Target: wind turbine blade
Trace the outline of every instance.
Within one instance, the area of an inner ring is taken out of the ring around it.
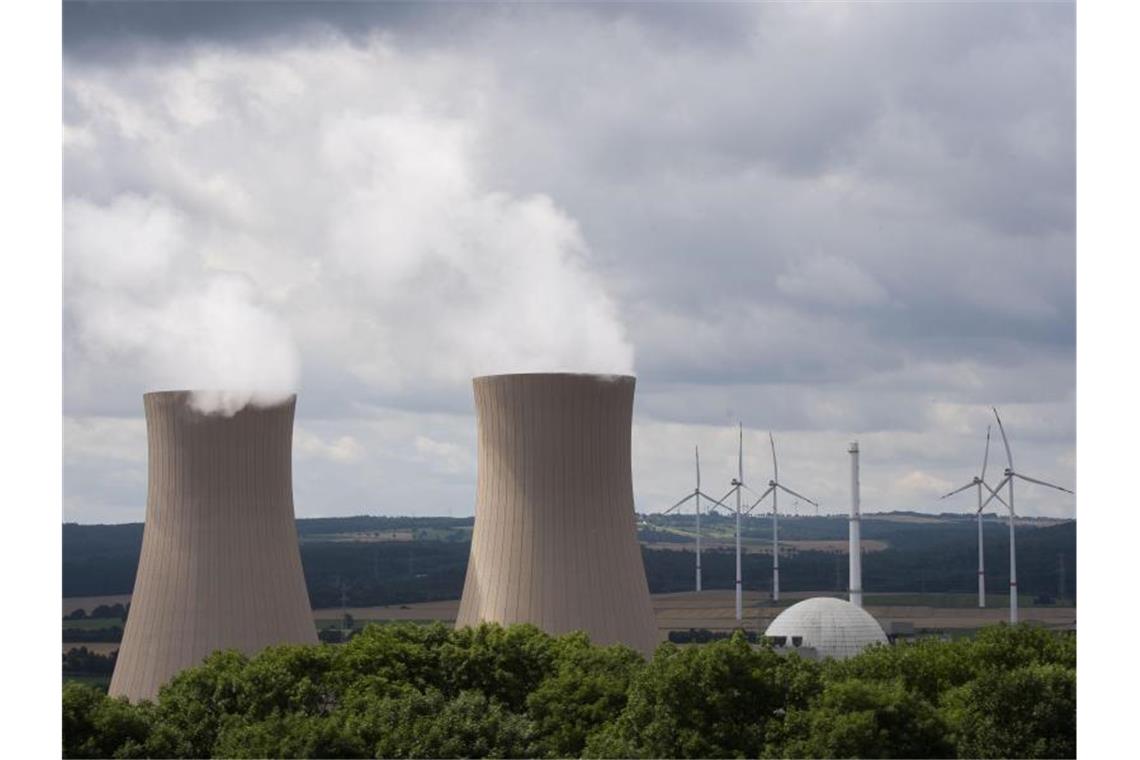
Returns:
[[[774,490],[775,486],[770,486],[763,494],[756,499],[753,503],[743,514],[748,514]]]
[[[719,501],[702,491],[700,495],[705,498],[712,502],[712,506],[714,507],[719,505],[720,506],[731,511],[733,510],[727,505],[723,503],[723,499]],[[729,492],[731,495],[732,491]]]
[[[940,499],[945,499],[949,497],[965,490],[975,485],[975,482],[971,482],[940,497]]]
[[[988,504],[997,496],[996,492],[1006,485],[1010,481],[1012,476],[1005,476],[999,483],[996,489],[991,489],[991,495],[982,504],[978,509],[977,512],[983,511]]]
[[[720,502],[713,502],[710,507],[710,510],[715,509],[719,507],[725,510],[730,514],[734,514],[736,510]]]
[[[1008,504],[1000,495],[997,491],[992,488],[986,483],[982,480],[982,485],[1002,504],[1008,508]]]
[[[1071,494],[1075,494],[1072,490],[1053,484],[1016,473],[1013,473],[1014,476],[1026,481],[1058,490]]]
[[[786,487],[781,484],[777,483],[775,487],[777,487],[791,495],[797,498],[807,502],[814,505],[818,506],[818,504],[812,500]]]
[[[1009,469],[1013,471],[1014,467],[1012,460],[1012,457],[1006,434],[999,415],[995,407],[992,407],[999,426],[999,430],[1003,439],[1003,443],[1007,454],[1007,460]]]
[[[720,503],[727,499],[737,490],[738,486],[734,486],[728,490],[725,495],[718,499],[712,499],[719,504]]]
[[[695,494],[690,494],[685,497],[663,512],[662,514],[666,515],[678,508],[691,499],[694,498]]]
[[[699,491],[700,489],[700,470],[699,451],[699,447],[695,446],[696,477],[696,490]]]
[[[756,492],[744,483],[740,483],[740,487],[746,490],[754,495],[756,494]]]
[[[773,480],[778,482],[778,469],[774,438],[770,430],[769,435],[773,460]]]
[[[990,442],[992,426],[988,424],[987,429],[985,449],[983,465],[981,472],[980,479],[984,481],[986,471],[988,463],[988,454]]]
[[[738,454],[738,480],[743,484],[743,472],[742,441],[742,422],[738,422],[739,431]]]

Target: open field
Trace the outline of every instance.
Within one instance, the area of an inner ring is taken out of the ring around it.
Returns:
[[[390,531],[369,531],[322,534],[310,534],[300,537],[301,542],[358,542],[369,543],[410,542],[416,539],[414,532],[410,528]]]
[[[987,609],[975,607],[976,596],[969,594],[904,594],[867,594],[865,608],[887,629],[892,622],[911,623],[916,632],[963,633],[1008,620],[1008,596],[987,595]],[[727,631],[736,627],[733,591],[720,589],[701,592],[683,592],[653,595],[652,600],[662,638],[667,637],[669,631],[705,628],[714,631]],[[372,607],[349,607],[344,610],[353,617],[356,628],[370,622],[454,622],[460,601],[454,600]],[[743,597],[744,626],[751,630],[762,630],[786,607],[812,595],[840,596],[833,593],[792,592],[783,594],[779,604],[773,605],[763,592],[749,591]],[[1022,600],[1020,619],[1060,629],[1076,629],[1076,608],[1072,606],[1033,605],[1031,600]],[[318,628],[339,627],[342,610],[338,607],[312,610]],[[63,644],[63,652],[72,647],[85,646],[91,651],[106,654],[118,648],[117,642]],[[94,606],[88,597],[65,600],[65,608]],[[113,598],[124,605],[130,595]],[[106,621],[72,621],[87,624]]]
[[[300,543],[342,543],[346,542],[357,543],[405,543],[419,541],[469,541],[473,529],[469,526],[456,526],[445,528],[407,528],[388,530],[373,530],[318,533],[306,532],[299,536]]]
[[[916,631],[965,632],[1008,620],[1008,596],[989,596],[986,610],[962,605],[962,598],[970,595],[910,594],[889,595],[881,594],[867,597],[872,603],[865,606],[885,628],[893,621],[912,623]],[[710,630],[730,630],[736,627],[734,612],[734,593],[730,590],[711,590],[699,593],[687,592],[653,595],[653,604],[663,639],[670,631],[704,627]],[[355,622],[404,620],[453,622],[458,609],[458,600],[383,607],[347,608]],[[778,606],[772,605],[762,592],[745,592],[743,602],[745,627],[761,631],[787,606],[816,594],[802,592],[785,594]],[[1020,619],[1062,629],[1074,629],[1076,624],[1076,608],[1069,606],[1022,606]],[[320,620],[336,620],[341,612],[337,609],[314,610],[314,618]]]
[[[849,542],[845,540],[780,540],[781,556],[786,552],[803,551],[818,551],[844,555],[848,554]],[[657,550],[676,551],[694,551],[695,539],[685,542],[664,541],[660,542],[642,542],[646,548]],[[771,542],[767,539],[752,539],[742,539],[742,554],[771,554]],[[725,551],[735,551],[735,540],[713,539],[702,540],[702,551],[718,550]],[[884,551],[889,547],[886,541],[863,539],[862,548],[864,554]]]
[[[977,593],[911,593],[901,592],[899,593],[864,593],[864,603],[869,606],[928,606],[940,608],[977,608]],[[1019,599],[1019,609],[1072,607],[1072,600],[1059,600],[1054,604],[1036,604],[1031,596],[1021,595]],[[995,594],[986,594],[986,608],[1009,610],[1009,595]]]
[[[115,627],[123,627],[124,621],[118,617],[111,618],[88,618],[76,620],[62,620],[62,626],[64,630],[90,630]]]

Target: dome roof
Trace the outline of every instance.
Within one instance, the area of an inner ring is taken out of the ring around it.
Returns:
[[[888,644],[888,640],[881,626],[868,612],[846,600],[827,597],[816,597],[802,601],[786,609],[772,621],[764,634],[768,637],[779,636],[787,638],[790,646],[792,637],[802,637],[799,647],[813,647],[820,658],[829,657],[843,659],[857,654],[870,645],[876,643]]]

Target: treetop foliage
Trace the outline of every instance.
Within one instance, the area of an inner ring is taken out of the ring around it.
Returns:
[[[344,645],[274,646],[251,658],[232,651],[217,652],[164,685],[155,703],[113,699],[86,685],[66,684],[63,696],[64,757],[971,757],[1075,757],[1075,635],[1054,633],[1027,625],[987,627],[972,639],[935,640],[873,648],[850,660],[815,662],[750,644],[743,635],[695,647],[663,643],[648,661],[626,646],[595,647],[582,632],[552,637],[529,625],[459,629],[405,624],[367,627]]]

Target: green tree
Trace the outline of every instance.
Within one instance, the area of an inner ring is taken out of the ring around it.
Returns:
[[[561,637],[555,641],[553,650],[555,661],[552,671],[526,699],[527,714],[534,723],[537,734],[536,754],[548,757],[577,757],[583,752],[588,736],[624,709],[631,680],[644,666],[644,660],[636,651],[623,646],[598,647],[591,645],[586,634],[579,632]]]
[[[593,757],[720,757],[759,756],[763,750],[769,721],[780,720],[788,705],[809,698],[819,680],[815,666],[794,656],[786,659],[767,648],[754,649],[740,633],[727,641],[683,649],[668,643],[660,645],[652,661],[634,677],[626,707],[616,720],[589,737],[585,755]]]
[[[836,681],[854,679],[870,681],[887,681],[900,680],[907,689],[936,704],[944,691],[970,681],[976,674],[978,662],[973,659],[970,640],[947,642],[931,638],[910,642],[901,642],[891,646],[873,647],[848,660],[829,662],[826,668],[828,679]]]
[[[947,729],[933,704],[907,689],[901,681],[869,681],[849,679],[829,682],[817,700],[807,709],[791,709],[768,751],[769,755],[786,757],[929,758],[953,757],[954,746],[947,740]]]
[[[260,719],[275,715],[298,713],[317,716],[328,714],[338,701],[338,687],[331,676],[336,660],[336,651],[333,647],[286,645],[268,648],[246,663],[241,670],[233,704],[233,712],[251,719]]]
[[[151,751],[158,756],[177,757],[210,757],[225,716],[237,713],[244,682],[244,672],[249,659],[238,652],[230,650],[217,652],[207,657],[201,665],[184,670],[160,689],[156,711],[157,724],[150,740]]]
[[[89,758],[125,758],[146,757],[153,715],[150,704],[132,706],[124,699],[112,699],[91,686],[69,682],[63,686],[63,756]]]
[[[313,757],[515,757],[519,756],[670,757],[818,756],[906,757],[959,756],[1072,756],[1075,752],[1075,637],[1028,626],[998,626],[983,630],[974,639],[874,648],[848,660],[817,663],[748,644],[744,636],[697,646],[661,645],[649,663],[623,646],[596,647],[581,632],[554,638],[531,626],[484,626],[468,629],[405,624],[367,627],[349,643],[338,646],[277,646],[249,659],[234,651],[217,652],[164,685],[155,704],[111,699],[91,687],[67,684],[62,698],[65,757]]]
[[[333,716],[316,716],[292,713],[284,715],[276,715],[257,721],[248,721],[235,716],[227,718],[219,733],[213,752],[213,757],[238,758],[355,758],[371,756],[371,752],[359,735],[348,730],[340,718]]]
[[[336,659],[330,680],[340,697],[342,706],[349,711],[365,709],[378,699],[397,694],[409,687],[420,692],[432,687],[439,688],[446,678],[440,663],[439,650],[454,633],[442,624],[425,626],[407,625],[369,625],[345,645],[334,648]]]
[[[448,695],[454,695],[461,691],[476,690],[501,702],[512,710],[521,712],[524,708],[527,697],[552,670],[555,658],[554,638],[532,625],[515,625],[505,628],[496,624],[482,624],[478,626],[456,630],[439,649],[440,666],[445,675]]]
[[[1058,633],[1032,623],[1021,623],[1013,626],[1004,623],[983,628],[969,641],[970,656],[978,671],[1009,670],[1032,664],[1057,664],[1070,669],[1076,669],[1076,637],[1072,632]]]
[[[948,694],[944,700],[943,711],[960,757],[1069,758],[1076,756],[1076,670],[1056,663],[1033,664],[1007,671],[995,669],[984,673],[976,680]]]
[[[507,758],[532,756],[533,725],[524,717],[508,710],[505,706],[477,691],[465,691],[449,701],[439,690],[432,689],[424,693],[410,692],[400,697],[381,700],[367,716],[372,728],[364,733],[379,735],[374,747],[374,756],[389,758],[481,758],[488,757]]]

